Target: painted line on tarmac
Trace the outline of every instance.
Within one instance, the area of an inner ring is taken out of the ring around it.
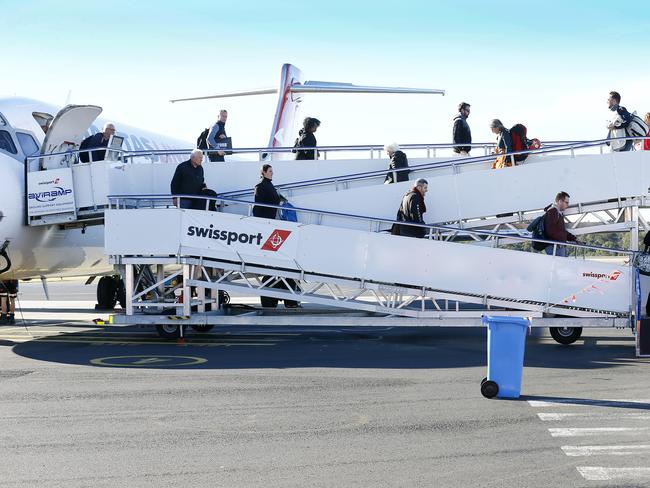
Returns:
[[[608,416],[611,411],[606,412],[590,412],[568,413],[539,413],[537,414],[540,420],[547,422],[554,421],[575,420],[582,419],[602,419]],[[636,420],[650,420],[650,412],[646,413],[638,413],[620,413],[615,416],[619,419]]]
[[[548,429],[552,437],[579,437],[601,435],[611,435],[615,434],[622,435],[640,435],[650,431],[650,427],[600,427],[596,428],[550,428]]]
[[[605,400],[585,399],[557,399],[553,400],[528,400],[529,405],[534,408],[554,407],[565,406],[599,406],[603,407],[634,408],[638,408],[640,404],[646,406],[650,411],[650,399],[643,399],[639,400],[629,399],[609,399]]]
[[[646,444],[642,444],[638,445],[614,445],[608,446],[604,445],[582,446],[562,446],[561,448],[567,456],[575,457],[582,456],[607,455],[608,456],[625,456],[650,453],[650,445]]]
[[[650,479],[650,467],[644,467],[619,468],[603,467],[582,467],[577,467],[578,472],[588,481],[630,480]]]

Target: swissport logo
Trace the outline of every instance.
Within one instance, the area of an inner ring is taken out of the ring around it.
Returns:
[[[291,231],[275,229],[270,236],[265,242],[261,248],[262,250],[266,250],[275,252],[279,250],[279,249],[290,235]]]
[[[583,272],[581,276],[589,278],[594,278],[599,280],[612,281],[616,281],[622,273],[617,270],[609,274],[601,273],[587,272]]]

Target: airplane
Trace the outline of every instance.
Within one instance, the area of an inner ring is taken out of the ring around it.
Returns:
[[[48,297],[47,278],[91,276],[87,283],[100,276],[97,293],[100,308],[112,309],[119,298],[120,278],[109,263],[104,252],[104,225],[69,227],[54,225],[26,226],[26,157],[50,154],[76,148],[87,135],[98,132],[108,120],[98,117],[102,111],[101,107],[90,105],[68,105],[64,107],[26,98],[0,98],[0,180],[3,190],[0,199],[0,279],[14,279],[25,280],[40,278]],[[276,148],[287,144],[288,134],[293,134],[293,127],[303,93],[385,93],[444,94],[444,90],[361,86],[344,83],[302,81],[302,72],[290,63],[282,66],[281,82],[278,89],[253,90],[174,100],[173,102],[278,93],[278,103],[271,130],[268,148]],[[132,127],[117,121],[113,121],[117,129],[116,135],[123,137],[125,149],[132,151],[164,150],[195,147],[194,143]],[[181,162],[181,155],[162,156],[169,162]],[[237,167],[231,166],[229,171],[237,171]],[[34,158],[30,164],[39,163]],[[29,167],[30,171],[40,169]],[[46,156],[41,161],[49,161]]]

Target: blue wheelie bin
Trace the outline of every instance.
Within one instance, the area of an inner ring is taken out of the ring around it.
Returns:
[[[500,398],[519,398],[520,394],[522,377],[526,334],[530,323],[528,319],[519,317],[497,316],[483,316],[482,321],[488,328],[488,373],[481,383],[481,393],[488,398],[496,396]]]

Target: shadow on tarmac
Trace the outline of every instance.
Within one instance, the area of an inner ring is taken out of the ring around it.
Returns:
[[[487,365],[486,330],[481,328],[430,328],[354,329],[344,328],[298,329],[288,328],[250,328],[242,329],[222,328],[206,333],[189,333],[184,344],[162,339],[149,330],[121,328],[115,330],[74,332],[39,338],[27,342],[11,343],[15,354],[35,360],[64,364],[101,367],[155,369],[255,369],[278,368],[358,368],[393,369],[434,369],[480,367]],[[607,337],[601,330],[596,337],[592,335],[569,346],[560,345],[545,338],[528,337],[525,362],[525,367],[576,369],[607,369],[635,362],[634,339],[621,340],[620,336]]]

